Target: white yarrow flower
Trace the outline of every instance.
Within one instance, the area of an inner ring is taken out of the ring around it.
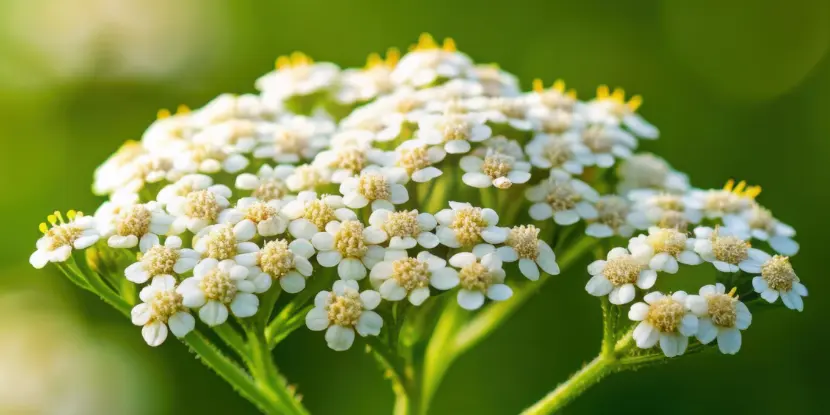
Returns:
[[[482,306],[486,298],[496,301],[503,301],[509,299],[513,293],[509,286],[504,284],[505,272],[502,268],[502,261],[497,254],[492,252],[477,258],[475,254],[468,252],[462,252],[450,257],[449,264],[458,269],[459,290],[457,296],[458,304],[463,308],[469,310],[476,310]]]
[[[384,299],[390,301],[400,301],[407,297],[411,304],[419,306],[431,296],[429,286],[444,290],[455,287],[459,282],[458,274],[456,270],[447,266],[447,261],[425,251],[420,252],[416,258],[410,257],[405,253],[387,251],[384,261],[375,265],[370,274],[370,279],[373,285]]]
[[[383,325],[383,320],[380,315],[373,311],[381,302],[381,297],[378,292],[370,290],[361,292],[356,281],[347,281],[339,280],[334,283],[332,291],[322,291],[315,296],[314,307],[306,316],[306,326],[313,331],[326,331],[325,338],[329,347],[336,351],[345,351],[351,347],[355,338],[355,331],[363,337],[378,335]]]
[[[36,251],[30,256],[29,261],[32,266],[38,269],[44,268],[48,262],[56,263],[68,260],[72,253],[73,249],[83,250],[93,245],[101,238],[96,228],[94,218],[71,211],[67,213],[69,221],[65,223],[57,211],[55,216],[49,216],[51,228],[44,223],[40,224],[40,230],[44,235],[36,243]]]
[[[429,115],[422,118],[418,124],[418,137],[427,144],[434,146],[441,146],[448,154],[462,154],[470,151],[473,143],[484,141],[492,136],[492,129],[485,124],[485,119],[480,116],[469,114],[448,113],[443,115]]]
[[[324,267],[332,267],[337,266],[338,275],[345,280],[359,280],[365,278],[367,274],[367,269],[371,269],[379,262],[383,260],[385,251],[379,244],[385,241],[386,235],[378,229],[365,228],[359,220],[347,220],[342,222],[336,221],[329,222],[325,227],[325,232],[320,232],[311,237],[311,242],[318,251],[316,258],[319,264]]]
[[[518,261],[519,269],[524,276],[533,281],[539,280],[540,274],[539,268],[549,275],[558,275],[560,271],[553,249],[546,242],[538,238],[539,229],[532,225],[514,226],[510,231],[504,245],[496,250],[500,258],[505,262],[513,262]]]
[[[180,234],[186,230],[196,233],[208,226],[217,223],[221,212],[230,205],[231,190],[225,185],[215,185],[203,190],[192,191],[182,196],[176,196],[172,198],[167,206],[168,212],[175,217],[171,230],[172,234]]]
[[[167,236],[163,245],[157,240],[152,246],[141,246],[141,255],[136,262],[126,267],[124,273],[127,280],[140,284],[144,283],[154,277],[167,275],[171,276],[184,274],[193,269],[201,258],[201,254],[192,249],[182,248],[182,239],[177,236]]]
[[[371,204],[372,210],[384,209],[392,211],[395,205],[403,204],[409,200],[409,193],[403,184],[409,178],[405,175],[401,175],[390,169],[376,168],[368,168],[363,170],[359,176],[345,179],[340,186],[340,192],[343,196],[343,201],[346,206],[355,209],[359,209]]]
[[[436,247],[439,243],[438,237],[432,231],[437,227],[437,222],[434,216],[428,213],[419,213],[415,210],[394,212],[384,209],[374,210],[369,219],[370,226],[366,230],[383,232],[384,241],[388,240],[388,249],[401,251],[414,248],[418,245],[428,249]]]
[[[628,246],[629,251],[642,262],[648,264],[651,269],[672,274],[678,272],[679,264],[696,265],[702,262],[701,258],[694,251],[695,239],[688,238],[686,234],[674,229],[650,227],[646,236],[642,234],[630,239]]]
[[[498,227],[499,216],[493,209],[474,207],[468,203],[449,201],[450,209],[443,209],[435,215],[438,225],[436,233],[441,244],[451,248],[468,247],[484,242],[491,244],[503,243],[507,238],[509,234],[508,228]]]
[[[613,304],[619,305],[626,304],[634,300],[636,293],[635,286],[645,290],[650,288],[655,284],[657,277],[657,271],[648,268],[642,257],[637,257],[631,254],[624,248],[617,247],[607,253],[607,260],[596,260],[588,266],[588,271],[592,276],[585,288],[588,293],[597,297],[608,295],[609,301]]]
[[[751,274],[761,274],[752,279],[753,289],[765,300],[770,303],[774,303],[779,297],[787,308],[803,312],[803,298],[809,293],[794,271],[788,257],[776,255],[771,256],[759,250],[760,254],[753,255],[751,262],[744,270]]]
[[[529,212],[532,219],[541,221],[552,217],[555,223],[562,225],[571,225],[582,219],[597,219],[598,212],[593,205],[599,198],[599,193],[589,185],[577,179],[561,179],[553,176],[535,186],[528,188],[525,194],[526,198],[532,202]]]
[[[681,290],[668,296],[658,292],[652,292],[644,296],[644,302],[639,302],[632,305],[628,314],[629,319],[638,323],[633,332],[633,338],[640,349],[650,349],[659,343],[661,349],[666,357],[675,357],[684,354],[688,345],[688,337],[698,334],[698,318],[689,308],[687,304],[687,294]]]
[[[259,305],[259,300],[254,293],[262,290],[262,286],[258,286],[252,280],[246,279],[249,275],[249,269],[230,260],[220,261],[212,258],[208,258],[201,261],[194,269],[194,276],[186,279],[177,287],[177,292],[182,295],[182,302],[185,307],[192,308],[199,308],[199,316],[202,321],[210,326],[220,325],[227,321],[229,310],[237,317],[243,318],[255,315]]]
[[[139,298],[143,301],[131,310],[131,321],[138,326],[142,326],[142,336],[147,344],[154,347],[161,345],[166,339],[168,335],[168,329],[177,337],[183,337],[193,330],[195,326],[195,320],[183,303],[183,296],[176,291],[176,279],[169,275],[161,275],[153,278],[152,283],[140,291]]]
[[[474,155],[468,155],[461,158],[460,167],[465,173],[462,177],[462,181],[469,186],[480,188],[495,187],[501,189],[509,188],[514,184],[526,183],[530,178],[531,164],[525,161],[518,160],[512,156],[488,149],[487,154],[483,159]]]
[[[315,253],[314,248],[310,242],[304,239],[296,239],[290,242],[284,239],[279,239],[266,242],[260,251],[256,252],[255,266],[249,268],[250,273],[255,281],[265,283],[260,279],[266,276],[270,284],[271,279],[278,280],[282,289],[288,293],[298,293],[306,287],[306,278],[312,275],[313,269],[310,259]]]
[[[694,231],[696,237],[694,249],[704,261],[711,262],[719,271],[733,273],[745,268],[751,267],[753,263],[757,263],[757,257],[764,255],[762,251],[751,247],[749,243],[735,235],[727,228],[720,228],[698,227]]]
[[[296,198],[283,206],[281,212],[289,221],[288,230],[291,235],[297,238],[310,240],[316,233],[324,231],[328,222],[353,220],[357,218],[356,213],[345,207],[341,196],[323,195],[318,199],[316,192],[304,191],[298,194]]]
[[[687,301],[690,309],[699,317],[698,330],[696,336],[701,343],[707,344],[716,339],[721,352],[725,354],[736,354],[741,348],[741,330],[746,330],[752,322],[752,316],[746,305],[734,297],[735,288],[727,294],[723,284],[718,283],[714,285],[707,285],[701,288],[698,295],[689,295]]]
[[[222,211],[219,216],[219,222],[222,224],[230,224],[240,228],[240,233],[247,235],[253,230],[254,233],[264,237],[268,237],[278,235],[284,233],[288,224],[288,220],[281,215],[280,212],[282,205],[281,201],[274,199],[266,202],[253,197],[246,197],[238,200],[236,206]]]

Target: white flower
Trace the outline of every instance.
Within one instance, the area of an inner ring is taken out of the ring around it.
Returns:
[[[757,204],[753,203],[750,208],[741,212],[724,216],[723,219],[724,225],[732,230],[746,239],[751,238],[768,242],[773,249],[780,254],[790,256],[797,254],[799,250],[799,244],[792,239],[795,235],[795,231],[792,227],[777,220],[768,209],[762,207]]]
[[[181,275],[193,269],[201,258],[200,254],[192,249],[182,248],[182,240],[177,236],[168,236],[162,246],[156,238],[153,245],[141,247],[141,255],[138,261],[126,267],[124,273],[127,280],[140,284],[158,276],[173,275]]]
[[[610,303],[619,305],[626,304],[635,299],[636,291],[635,286],[645,290],[650,288],[655,284],[657,277],[657,271],[648,268],[642,257],[633,256],[624,248],[619,247],[611,250],[607,255],[607,260],[596,260],[588,266],[588,271],[592,276],[585,288],[588,293],[595,296],[601,296],[608,295]]]
[[[288,190],[286,182],[287,177],[293,173],[295,169],[294,166],[286,165],[278,165],[274,167],[263,165],[258,171],[256,175],[249,173],[244,173],[236,177],[235,185],[236,189],[252,191],[251,196],[266,202],[273,200],[285,198],[288,194]]]
[[[560,271],[554,252],[547,242],[538,239],[539,229],[532,225],[514,226],[510,231],[504,245],[496,250],[500,258],[506,262],[514,262],[518,260],[520,272],[529,279],[534,281],[539,279],[540,275],[539,268],[549,275],[558,275]]]
[[[584,126],[584,121],[580,113],[576,113],[569,109],[557,108],[558,109],[538,108],[539,107],[530,109],[530,118],[534,125],[536,130],[544,134],[555,135],[561,135],[569,141],[582,143],[581,137],[577,132],[581,130]],[[592,164],[594,160],[592,153],[588,159]]]
[[[478,115],[470,114],[447,113],[443,115],[432,115],[424,116],[418,123],[418,137],[427,144],[441,146],[449,154],[461,154],[469,152],[472,148],[471,143],[481,142],[491,137],[492,131],[490,127],[486,125],[484,117]]]
[[[140,245],[144,247],[155,245],[158,241],[160,235],[166,234],[169,230],[174,218],[166,214],[161,206],[155,202],[144,204],[128,204],[124,205],[107,201],[97,210],[95,216],[97,225],[102,238],[108,238],[108,246],[115,248],[132,248]]]
[[[636,189],[628,192],[627,197],[634,202],[627,221],[638,229],[644,230],[654,226],[662,228],[672,228],[682,231],[686,231],[690,225],[699,223],[703,215],[700,210],[693,209],[685,202],[689,199],[681,195],[672,194],[650,189]]]
[[[202,141],[204,142],[190,142],[183,148],[173,155],[173,164],[175,169],[183,173],[206,173],[210,174],[224,172],[235,174],[245,169],[250,162],[247,157],[241,154],[229,151],[229,149],[224,146]]]
[[[533,203],[529,210],[530,217],[536,220],[545,220],[553,217],[554,222],[560,225],[568,225],[576,223],[580,218],[587,219],[595,219],[598,214],[592,203],[599,199],[599,194],[589,185],[577,179],[567,179],[557,178],[553,176],[535,186],[528,188],[525,194],[526,198]]]
[[[728,228],[721,228],[698,227],[694,231],[696,237],[694,249],[704,261],[711,262],[719,271],[733,273],[743,269],[748,270],[754,268],[753,264],[758,265],[758,258],[765,254],[761,251],[752,247],[749,243],[733,234]]]
[[[45,223],[41,223],[40,230],[44,235],[36,243],[36,251],[30,256],[29,261],[33,267],[40,269],[50,262],[65,262],[71,255],[73,249],[83,250],[95,244],[100,238],[93,217],[85,216],[81,212],[67,211],[68,222],[64,222],[63,218],[58,211],[49,217],[50,227]]]
[[[639,153],[633,155],[621,163],[617,170],[620,180],[617,186],[618,193],[625,194],[634,189],[649,188],[665,191],[671,193],[683,193],[689,189],[689,180],[686,174],[676,171],[663,159],[651,153]]]
[[[460,163],[460,167],[465,173],[461,179],[467,185],[478,188],[486,188],[492,186],[501,189],[505,189],[511,187],[514,183],[519,184],[526,183],[530,178],[531,164],[508,155],[488,149],[486,157],[483,159],[474,155],[468,155],[461,158]]]
[[[305,164],[295,167],[293,170],[285,179],[285,183],[289,190],[293,192],[313,191],[318,187],[331,183],[331,172],[316,166]]]
[[[380,303],[381,297],[379,293],[371,290],[359,291],[359,287],[356,281],[347,281],[339,280],[334,283],[332,292],[322,291],[315,296],[314,307],[306,316],[306,326],[313,331],[321,331],[326,330],[325,338],[329,347],[336,351],[346,351],[353,345],[356,330],[362,337],[378,335],[383,325],[383,320],[380,315],[373,311]]]
[[[475,207],[468,203],[449,201],[451,209],[443,209],[435,215],[438,225],[436,234],[442,244],[451,248],[455,248],[472,246],[482,242],[493,244],[503,243],[509,235],[508,229],[497,226],[499,218],[498,214],[492,209]]]
[[[749,265],[744,267],[746,272],[753,274],[761,274],[752,279],[753,288],[766,302],[773,303],[780,297],[786,307],[794,310],[803,311],[803,298],[808,295],[807,289],[800,281],[793,269],[787,256],[770,256],[762,251],[752,257]]]
[[[316,192],[304,191],[298,194],[296,199],[291,201],[284,205],[281,212],[289,221],[288,230],[290,234],[296,238],[306,239],[310,240],[315,234],[324,230],[329,222],[353,220],[358,217],[351,209],[346,209],[341,196],[324,195],[318,198]]]
[[[475,254],[468,252],[462,252],[452,256],[449,261],[450,265],[459,269],[458,276],[460,289],[457,295],[458,304],[463,308],[469,310],[476,310],[484,304],[485,297],[495,301],[503,301],[509,299],[513,293],[509,286],[504,285],[505,273],[502,267],[502,261],[496,253],[489,253],[484,255],[479,259]]]
[[[625,94],[623,90],[618,88],[613,93],[609,93],[609,88],[603,85],[597,88],[597,98],[586,105],[585,111],[592,120],[612,125],[616,125],[621,123],[640,138],[649,139],[657,139],[660,131],[635,112],[642,103],[642,98],[638,95],[632,96],[628,102],[625,101]]]
[[[249,279],[249,269],[230,260],[220,261],[212,258],[208,258],[201,261],[194,269],[194,276],[186,279],[177,287],[177,292],[182,295],[182,302],[185,307],[192,308],[199,308],[199,316],[201,320],[210,326],[222,325],[228,318],[228,306],[234,315],[241,318],[250,317],[256,314],[260,301],[254,293],[268,290]],[[269,286],[271,279],[266,279]],[[257,280],[259,284],[265,281]]]
[[[351,177],[343,181],[339,189],[346,206],[355,209],[363,208],[371,203],[372,210],[384,209],[392,211],[394,206],[407,202],[410,196],[404,184],[408,178],[405,174],[389,169],[375,167],[364,169],[358,177]]]
[[[303,290],[306,284],[305,279],[313,273],[313,267],[309,260],[316,253],[310,242],[304,239],[296,239],[289,243],[284,238],[266,242],[261,250],[255,253],[255,266],[250,268],[250,274],[256,282],[263,278],[278,280],[283,290],[289,293],[297,293]]]
[[[325,227],[325,232],[320,232],[311,237],[311,242],[318,251],[316,258],[319,264],[324,267],[338,267],[338,275],[344,280],[359,280],[366,277],[367,269],[371,269],[384,258],[385,249],[377,245],[385,241],[386,235],[378,229],[372,229],[364,228],[363,224],[356,220],[347,220],[342,222],[336,221],[329,222]]]
[[[284,233],[289,222],[280,213],[282,204],[279,200],[273,199],[267,202],[260,200],[255,197],[247,197],[238,199],[235,207],[227,209],[221,212],[219,216],[219,222],[223,224],[230,224],[240,228],[240,232],[247,235],[253,230],[254,233],[264,237],[268,237],[278,235]]]
[[[527,93],[525,97],[530,105],[537,108],[537,111],[542,111],[559,110],[572,112],[577,103],[575,90],[566,91],[565,84],[563,80],[556,80],[550,88],[545,89],[542,80],[537,78],[532,82],[533,92]]]
[[[752,316],[746,305],[733,296],[736,289],[727,294],[723,284],[718,283],[714,285],[707,285],[701,288],[698,295],[688,295],[687,302],[690,310],[699,317],[698,329],[696,337],[703,344],[707,344],[716,339],[721,352],[725,354],[736,354],[741,348],[741,330],[746,330],[752,322]]]
[[[278,163],[296,163],[304,160],[309,161],[329,143],[327,135],[335,131],[332,123],[326,120],[302,116],[288,116],[273,124],[265,131],[261,138],[260,145],[254,149],[253,157],[271,159]]]
[[[524,99],[517,97],[474,97],[465,102],[464,106],[473,112],[479,112],[483,114],[487,121],[497,124],[502,124],[507,125],[516,130],[523,131],[527,131],[533,129],[533,123],[527,119],[529,109]]]
[[[641,322],[633,330],[633,338],[639,348],[644,349],[652,348],[659,342],[661,350],[668,357],[675,357],[684,354],[688,345],[688,338],[698,333],[698,317],[690,311],[687,302],[687,294],[681,290],[668,296],[658,292],[652,292],[644,296],[644,302],[639,302],[632,305],[628,314],[629,320]]]
[[[694,252],[695,239],[688,238],[686,234],[675,229],[652,227],[648,231],[648,235],[642,234],[630,239],[628,246],[629,251],[643,263],[648,264],[651,269],[672,274],[677,273],[679,266],[678,262],[689,265],[696,265],[702,262],[701,258]]]
[[[297,52],[289,56],[280,56],[276,63],[276,70],[269,73],[257,79],[255,84],[257,89],[262,92],[263,100],[267,102],[281,102],[299,96],[307,96],[330,89],[336,82],[339,76],[340,70],[335,64],[326,62],[315,63],[307,55]]]
[[[240,265],[249,266],[253,265],[252,253],[258,252],[259,248],[255,243],[249,242],[256,234],[256,228],[252,222],[242,221],[236,224],[226,223],[208,226],[197,233],[193,239],[193,248],[201,254],[203,258],[211,258],[219,261],[232,260]]]
[[[637,139],[623,130],[615,127],[599,124],[592,124],[577,132],[573,131],[569,132],[564,135],[566,140],[572,140],[580,142],[591,151],[592,159],[590,164],[603,168],[607,168],[613,166],[616,158],[625,159],[631,156],[633,150],[637,145]]]
[[[743,181],[735,185],[734,180],[729,180],[723,189],[712,189],[708,190],[692,189],[689,193],[685,203],[691,208],[702,211],[705,217],[710,219],[721,218],[727,215],[731,215],[736,214],[750,208],[754,201],[753,199],[761,192],[760,186],[746,186],[746,182]]]
[[[580,142],[573,140],[569,140],[557,135],[537,134],[526,146],[525,151],[529,158],[530,162],[533,166],[545,169],[551,169],[552,173],[557,173],[561,176],[563,171],[569,175],[578,175],[583,173],[584,166],[592,164],[593,159],[590,150]]]
[[[418,245],[428,249],[436,247],[439,243],[438,237],[432,232],[437,225],[436,219],[429,213],[420,213],[416,210],[393,212],[382,208],[373,212],[370,217],[368,230],[382,232],[384,236],[384,241],[389,240],[389,250],[405,250],[413,248]]]
[[[374,157],[381,161],[384,166],[390,167],[400,175],[402,170],[413,182],[421,183],[427,182],[442,175],[443,172],[434,166],[442,161],[446,156],[446,151],[440,147],[432,147],[427,145],[423,140],[417,139],[405,141],[392,152],[382,152]]]
[[[225,93],[218,96],[206,104],[201,108],[191,113],[192,120],[198,125],[205,125],[207,126],[221,124],[233,120],[245,121],[249,120],[256,121],[272,119],[275,115],[272,108],[265,106],[259,96],[254,94],[244,94],[238,95]]]
[[[358,108],[341,121],[340,125],[342,129],[369,132],[373,140],[379,142],[388,142],[398,138],[426,114],[425,107],[428,102],[427,97],[410,88],[400,88],[388,95],[382,96],[368,104]]]
[[[409,257],[406,253],[387,251],[384,260],[375,265],[370,274],[370,279],[373,285],[384,299],[390,301],[400,301],[407,297],[411,304],[419,306],[430,297],[430,285],[438,289],[446,290],[455,287],[459,282],[458,274],[456,270],[447,266],[447,261],[425,251],[420,252],[416,258]]]
[[[349,145],[336,147],[320,152],[314,159],[312,165],[327,170],[331,171],[331,182],[336,183],[341,183],[350,178],[361,173],[369,163],[368,153],[371,148],[367,145],[360,146],[356,145]]]
[[[618,235],[625,237],[631,236],[635,229],[633,225],[629,222],[630,202],[622,197],[614,195],[603,195],[593,204],[597,212],[597,217],[593,220],[591,220],[585,231],[586,234],[597,238],[606,238]]]
[[[130,140],[126,142],[114,153],[97,168],[94,173],[93,193],[97,195],[106,195],[124,187],[134,178],[133,174],[133,165],[138,157],[146,155],[147,150],[138,142]]]
[[[390,76],[395,85],[412,85],[416,87],[423,87],[432,84],[440,79],[450,79],[464,76],[473,69],[473,61],[466,55],[457,51],[453,39],[446,38],[443,45],[440,49],[429,34],[423,34],[419,39],[418,45],[410,52],[403,56]]]
[[[156,198],[157,202],[167,206],[173,199],[182,196],[187,196],[190,192],[209,189],[213,184],[213,178],[207,175],[201,174],[190,174],[182,177],[173,183],[166,186],[160,190]]]
[[[399,58],[399,52],[395,49],[390,49],[385,60],[375,53],[369,55],[365,68],[347,69],[342,72],[339,88],[335,98],[341,103],[349,105],[368,101],[393,90],[393,85],[391,81],[391,73]]]
[[[514,75],[500,69],[498,65],[488,64],[479,64],[474,67],[472,71],[472,77],[476,79],[482,86],[484,94],[488,96],[503,97],[514,97],[519,95],[521,91],[519,85],[518,78]]]
[[[132,323],[138,326],[142,326],[142,336],[147,344],[154,347],[161,345],[167,339],[168,329],[177,337],[183,337],[193,330],[195,326],[195,320],[183,303],[181,294],[176,291],[176,279],[169,275],[161,275],[153,278],[152,283],[140,291],[139,298],[143,301],[131,310],[131,317]]]
[[[185,148],[198,128],[189,110],[185,107],[180,107],[181,111],[173,114],[166,110],[159,111],[157,119],[144,131],[141,139],[141,143],[143,147],[152,153],[168,155],[175,155]]]
[[[181,196],[174,196],[167,206],[167,211],[175,217],[171,230],[172,234],[179,234],[187,230],[195,233],[212,224],[217,223],[220,212],[230,205],[231,190],[225,185],[215,185],[203,190],[191,191]]]

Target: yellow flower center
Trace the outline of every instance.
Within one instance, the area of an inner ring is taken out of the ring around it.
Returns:
[[[336,219],[334,211],[328,204],[321,200],[314,200],[306,202],[303,214],[303,218],[311,222],[320,230],[325,229],[326,224]]]
[[[215,195],[210,190],[202,190],[198,191],[187,193],[185,207],[184,208],[186,215],[192,218],[207,220],[213,222],[217,219],[219,213],[221,208],[216,199]]]
[[[80,237],[83,231],[83,229],[78,226],[70,223],[53,227],[47,231],[45,235],[49,239],[48,250],[52,251],[63,246],[72,245],[76,239]]]
[[[335,247],[340,254],[345,258],[362,258],[368,249],[363,238],[363,232],[364,228],[363,224],[355,220],[348,220],[341,223],[341,227],[334,237]]]
[[[274,217],[278,214],[277,209],[267,203],[263,202],[257,202],[247,208],[246,213],[246,219],[248,219],[255,223],[257,223],[268,220]]]
[[[163,323],[167,323],[168,319],[176,313],[185,309],[182,304],[182,295],[173,290],[163,290],[155,293],[149,304],[153,321],[158,321]]]
[[[629,211],[629,203],[624,199],[617,196],[608,196],[599,200],[596,204],[596,208],[598,212],[598,217],[597,221],[610,227],[615,230],[627,223],[627,218]]]
[[[667,210],[662,213],[661,218],[657,221],[657,225],[661,228],[666,228],[675,229],[679,231],[687,231],[690,224],[686,217],[680,212]]]
[[[230,225],[222,225],[213,229],[205,236],[206,240],[206,250],[205,255],[210,258],[221,260],[233,259],[237,253],[237,241],[232,228]]]
[[[545,185],[547,190],[546,201],[555,212],[573,209],[578,202],[581,201],[582,197],[573,187],[568,181],[547,181]]]
[[[514,162],[514,158],[500,153],[495,153],[485,157],[482,167],[482,171],[492,179],[496,179],[501,177],[505,177],[511,170]]]
[[[328,303],[326,307],[329,321],[336,325],[344,327],[351,327],[356,325],[363,311],[363,304],[358,292],[355,290],[347,288],[342,295],[339,296],[333,292],[329,293]]]
[[[671,228],[662,228],[648,235],[646,239],[648,244],[653,248],[655,253],[667,253],[673,256],[676,256],[685,250],[686,246],[687,236],[683,233]]]
[[[360,176],[358,184],[358,192],[369,200],[371,201],[378,200],[387,200],[390,195],[390,189],[386,177],[380,174],[367,173]]]
[[[155,245],[148,250],[141,258],[141,261],[145,270],[152,276],[163,275],[173,275],[174,273],[173,267],[180,257],[179,251],[162,245]]]
[[[293,252],[289,250],[289,245],[287,241],[283,240],[277,240],[266,243],[260,252],[258,259],[258,264],[261,269],[275,279],[281,278],[294,268],[295,264]]]
[[[427,287],[429,282],[429,272],[427,264],[414,258],[405,258],[393,261],[393,273],[392,278],[402,287],[409,291],[419,288]]]
[[[269,201],[282,198],[288,191],[288,190],[284,182],[278,179],[269,179],[265,180],[262,180],[259,186],[252,192],[252,196],[264,201]]]
[[[367,160],[364,152],[356,148],[346,148],[339,151],[336,158],[331,167],[348,170],[354,174],[359,173],[365,167]]]
[[[468,140],[471,136],[471,124],[461,117],[450,116],[440,123],[438,127],[442,134],[445,142],[456,140]]]
[[[649,323],[659,331],[663,333],[671,333],[676,332],[686,312],[684,305],[669,296],[667,296],[650,305],[645,321]]]
[[[734,327],[737,319],[737,309],[736,307],[738,300],[726,294],[714,294],[706,297],[710,318],[715,325],[722,327]]]
[[[390,238],[395,236],[403,238],[404,237],[416,237],[422,232],[418,221],[417,210],[412,210],[410,211],[400,211],[391,213],[383,225],[384,230]]]
[[[638,262],[630,255],[622,255],[607,261],[602,274],[615,286],[621,286],[627,284],[632,284],[636,283],[640,273],[644,266]]]
[[[539,254],[539,244],[538,237],[540,230],[532,225],[521,225],[511,229],[505,244],[513,248],[517,253],[520,258],[536,260]]]
[[[570,143],[560,138],[549,139],[542,150],[542,154],[552,165],[552,167],[559,167],[573,158],[573,151]]]
[[[717,229],[711,236],[712,250],[713,254],[718,261],[720,261],[735,265],[748,258],[748,249],[752,246],[747,242],[742,240],[734,236],[719,236]]]
[[[794,283],[798,280],[788,257],[784,256],[776,255],[764,263],[761,267],[761,275],[771,289],[778,291],[782,291],[786,292],[791,290]]]
[[[231,279],[229,274],[223,271],[218,268],[214,268],[205,275],[200,282],[200,287],[208,300],[212,300],[220,302],[224,304],[229,304],[235,297],[238,289],[234,281]]]
[[[612,138],[603,126],[594,125],[585,129],[582,134],[582,141],[593,153],[606,153],[610,152],[613,146],[614,142]]]
[[[455,231],[456,238],[462,246],[468,246],[473,245],[479,241],[481,230],[487,226],[482,216],[482,209],[474,207],[466,207],[456,211],[452,223],[448,226]]]
[[[410,175],[414,172],[425,168],[431,165],[428,156],[427,146],[407,148],[398,150],[397,166],[405,169]]]
[[[485,292],[493,282],[493,278],[489,270],[485,266],[478,262],[475,262],[462,267],[459,273],[460,284],[463,289]]]

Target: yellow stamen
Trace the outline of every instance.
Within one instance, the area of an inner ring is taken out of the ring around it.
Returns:
[[[423,33],[419,36],[418,43],[415,48],[415,50],[434,49],[438,47],[434,40],[432,36],[428,33]]]
[[[388,67],[394,67],[398,62],[400,58],[400,51],[396,48],[392,47],[387,50],[386,57],[386,62],[385,62]]]
[[[576,99],[577,97],[577,93],[575,89],[571,89],[565,94],[569,97],[573,99]]]
[[[733,188],[735,183],[734,179],[729,179],[724,186],[723,189],[724,190],[731,192]]]
[[[737,287],[733,287],[729,292],[728,295],[730,297],[735,297],[736,291],[737,291]]]
[[[60,211],[55,211],[54,214],[60,222],[60,223],[64,223],[64,219]]]
[[[452,38],[448,37],[446,39],[445,37],[442,47],[442,49],[447,52],[453,52],[457,51],[456,45],[454,40]]]
[[[278,69],[287,69],[291,67],[291,59],[287,56],[280,56],[276,59],[275,64],[275,68]]]
[[[623,103],[625,100],[625,93],[623,89],[621,88],[615,88],[615,89],[612,94],[611,99],[618,102]]]
[[[544,91],[543,81],[539,78],[537,78],[533,80],[532,84],[532,88],[534,92],[540,93]]]
[[[607,99],[610,95],[609,91],[609,87],[606,85],[600,85],[597,89],[597,94],[596,92],[597,98],[598,100],[602,100]]]
[[[41,224],[40,222],[39,228],[38,228],[41,233],[46,234],[48,230],[48,226],[46,223],[42,222]]]
[[[186,114],[191,112],[190,108],[188,106],[184,104],[180,104],[177,108],[177,114]]]
[[[77,214],[77,212],[73,210],[68,210],[66,214],[66,215],[69,219],[70,220],[74,220]]]
[[[564,80],[560,79],[558,79],[553,83],[552,87],[553,89],[558,91],[562,94],[565,90],[565,84]]]
[[[741,195],[747,184],[746,181],[742,181],[744,180],[740,181],[734,189],[733,192],[734,193],[737,195]]]
[[[311,65],[313,61],[310,57],[299,51],[294,51],[290,56],[291,62],[293,66]]]
[[[627,104],[628,107],[631,112],[635,112],[641,106],[643,101],[641,96],[639,95],[633,95]]]
[[[760,194],[762,190],[761,186],[751,186],[744,192],[744,196],[749,198],[754,199]]]
[[[163,108],[157,111],[157,119],[163,119],[167,118],[171,116],[171,112],[167,109]]]
[[[54,215],[49,215],[47,216],[47,220],[51,225],[55,226],[57,223],[57,217]]]
[[[379,65],[383,63],[383,61],[379,54],[373,52],[368,55],[367,58],[365,67],[368,69],[372,68]]]

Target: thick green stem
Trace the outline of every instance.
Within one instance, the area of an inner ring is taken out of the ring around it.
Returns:
[[[248,333],[249,337],[249,347],[251,351],[249,367],[254,376],[255,382],[259,389],[271,396],[283,406],[285,410],[281,413],[304,415],[309,414],[300,402],[295,391],[279,373],[272,357],[270,348],[262,330],[252,324],[249,327]]]
[[[576,373],[567,381],[561,384],[541,400],[521,413],[525,415],[537,415],[553,413],[563,408],[570,402],[616,369],[619,363],[612,355],[600,355]]]

